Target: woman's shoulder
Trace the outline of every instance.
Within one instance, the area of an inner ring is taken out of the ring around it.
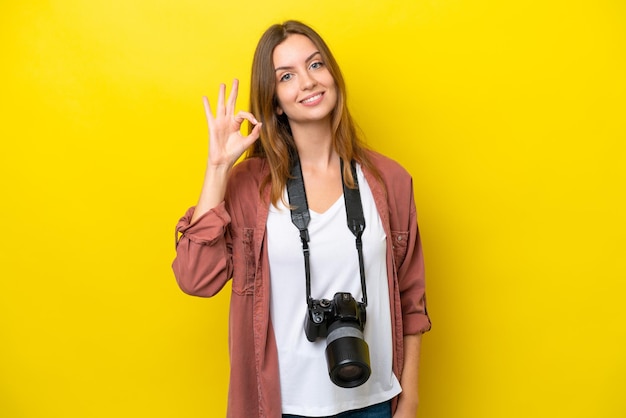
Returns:
[[[260,188],[263,181],[270,172],[265,159],[255,157],[245,159],[236,164],[231,170],[228,181],[227,192],[229,199],[248,199],[258,197]]]
[[[391,181],[395,181],[399,179],[410,179],[410,173],[399,163],[395,160],[374,150],[367,150],[366,153],[368,158],[373,166],[378,170],[380,174],[386,182]]]
[[[236,164],[233,168],[230,175],[231,179],[239,181],[245,180],[257,182],[261,181],[269,172],[269,168],[267,164],[267,160],[265,158],[255,157],[251,157],[243,160]]]
[[[263,180],[270,171],[264,158],[254,158],[247,158],[239,162],[232,168],[228,177],[228,184],[226,188],[226,200],[230,208],[240,206],[249,209],[256,208],[255,203],[260,197],[260,188]]]

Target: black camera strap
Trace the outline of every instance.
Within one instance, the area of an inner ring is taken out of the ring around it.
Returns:
[[[307,304],[312,305],[309,252],[309,240],[308,225],[310,221],[310,215],[299,157],[294,152],[291,176],[287,183],[287,189],[289,201],[291,208],[291,216],[293,224],[299,229],[302,245],[305,265],[306,295]],[[367,307],[367,298],[362,245],[362,235],[365,228],[365,221],[358,183],[356,168],[354,161],[350,164],[355,185],[353,189],[346,186],[343,177],[343,160],[340,159],[343,189],[348,227],[355,236],[356,247],[358,255],[361,284],[363,296],[362,301],[363,305]]]

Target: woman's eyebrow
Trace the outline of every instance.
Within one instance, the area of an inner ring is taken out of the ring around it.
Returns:
[[[288,70],[294,68],[291,66],[283,66],[275,68],[275,72],[281,70]],[[318,54],[320,54],[320,52],[318,51],[316,51],[306,58],[305,62],[307,62],[309,61]]]

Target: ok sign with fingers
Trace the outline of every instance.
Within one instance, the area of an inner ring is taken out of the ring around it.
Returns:
[[[217,107],[215,115],[213,115],[209,101],[207,97],[203,97],[204,106],[209,129],[210,142],[209,143],[209,156],[208,165],[217,167],[222,166],[231,167],[250,145],[252,145],[259,137],[261,125],[254,116],[250,112],[240,111],[235,114],[235,109],[238,92],[238,80],[234,79],[232,88],[226,103],[225,102],[225,94],[226,86],[223,84],[220,85]],[[255,126],[252,130],[246,137],[241,134],[241,129],[244,119]]]
[[[249,146],[253,144],[259,137],[262,124],[250,112],[240,111],[235,114],[235,109],[238,90],[238,80],[234,79],[227,102],[225,99],[226,86],[221,83],[218,98],[217,108],[214,116],[208,98],[202,97],[209,129],[209,153],[204,182],[201,195],[191,220],[192,223],[201,216],[219,204],[224,199],[229,171]],[[247,136],[241,134],[242,123],[246,120],[255,126]]]

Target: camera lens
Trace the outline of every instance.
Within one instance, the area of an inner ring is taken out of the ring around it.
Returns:
[[[352,381],[360,379],[363,374],[363,368],[359,366],[351,364],[349,364],[340,368],[337,373],[338,377],[343,381]]]
[[[332,382],[340,387],[351,388],[359,386],[366,382],[371,374],[371,370],[369,364],[369,348],[357,323],[336,321],[329,327],[327,339],[326,355],[329,374]]]

